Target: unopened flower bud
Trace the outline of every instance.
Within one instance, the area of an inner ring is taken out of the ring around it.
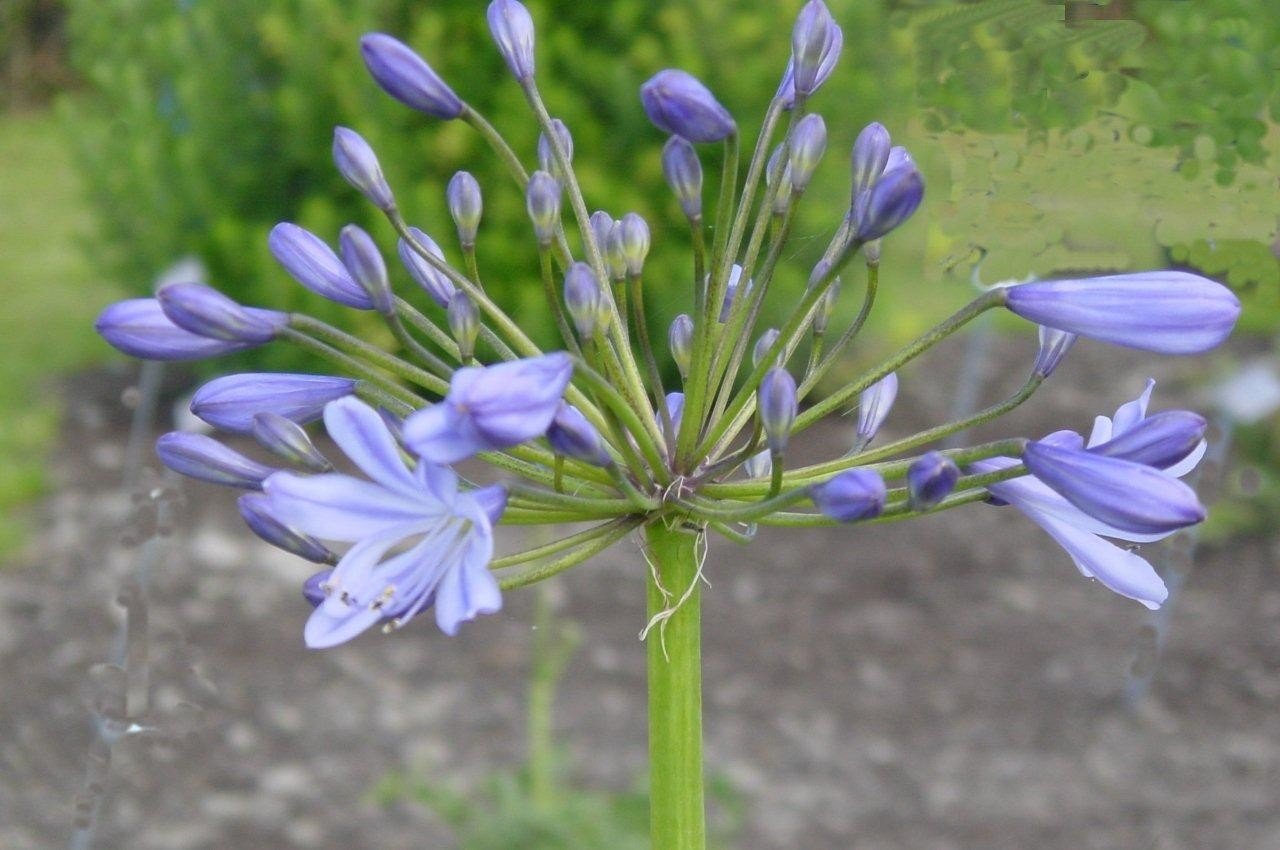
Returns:
[[[360,192],[377,207],[385,212],[395,209],[394,197],[384,176],[377,158],[372,148],[363,137],[351,129],[339,126],[335,128],[332,153],[336,167],[346,181]]]
[[[334,563],[337,559],[336,555],[316,539],[284,524],[272,510],[270,498],[260,493],[248,493],[239,497],[237,504],[241,515],[248,527],[259,537],[271,545],[315,563]],[[321,574],[327,579],[332,571],[325,571]],[[303,588],[306,595],[306,587],[313,583],[309,581]],[[324,599],[322,590],[319,599]]]
[[[492,0],[487,11],[489,28],[503,58],[514,77],[522,82],[532,78],[535,69],[534,48],[534,25],[530,14],[525,6],[517,0]]]
[[[596,466],[609,466],[612,461],[598,432],[579,410],[563,401],[546,433],[546,437],[553,450],[558,454]]]
[[[902,224],[915,212],[922,200],[924,191],[923,177],[912,163],[886,172],[862,199],[865,203],[856,204],[851,214],[855,216],[855,236],[861,243],[881,238]]]
[[[672,357],[683,379],[687,379],[688,373],[691,365],[692,345],[694,330],[693,321],[689,315],[680,313],[672,322],[669,329],[669,346]]]
[[[838,55],[840,47],[836,41],[840,36],[839,28],[835,23],[826,5],[820,0],[810,0],[802,9],[797,18],[792,35],[792,69],[794,90],[797,95],[806,97],[814,91],[821,82],[823,65],[835,60],[828,55],[834,51]]]
[[[758,408],[761,424],[766,436],[770,451],[778,455],[784,452],[798,410],[797,389],[794,378],[784,369],[775,367],[764,376],[758,390]]]
[[[856,202],[857,198],[869,190],[885,171],[891,147],[891,140],[887,129],[880,122],[873,122],[865,127],[860,133],[855,142],[852,153],[852,191],[851,204]]]
[[[780,144],[773,149],[765,170],[766,185],[772,190],[776,182],[777,187],[774,193],[772,211],[774,215],[783,216],[790,205],[793,185],[792,180],[792,170],[789,158],[783,158],[784,145]]]
[[[560,220],[561,196],[561,185],[546,171],[536,171],[530,178],[526,191],[527,210],[534,227],[536,239],[542,247],[550,244]]]
[[[791,184],[795,191],[801,193],[805,191],[819,162],[825,151],[827,136],[825,124],[821,116],[815,113],[810,113],[800,120],[793,133],[790,144],[790,155],[789,164]]]
[[[204,421],[220,429],[236,433],[251,433],[254,415],[264,412],[273,412],[299,423],[306,423],[320,418],[327,402],[353,394],[357,382],[349,378],[304,374],[272,373],[242,373],[217,378],[201,386],[193,396],[190,405],[191,412]]]
[[[772,474],[772,457],[770,451],[766,449],[754,454],[743,463],[743,472],[748,479],[767,478]]]
[[[644,219],[636,213],[632,212],[625,215],[615,226],[627,274],[631,276],[639,276],[650,248],[650,234],[648,226]]]
[[[156,298],[166,317],[181,329],[200,336],[231,343],[260,344],[271,340],[289,323],[288,315],[282,312],[244,307],[211,287],[196,283],[172,283],[162,286],[157,292]]]
[[[574,262],[567,271],[564,280],[564,297],[567,310],[578,334],[584,340],[590,340],[597,331],[603,331],[601,324],[602,314],[608,318],[608,305],[607,298],[595,273],[589,264],[582,262]]]
[[[475,343],[479,333],[480,325],[479,314],[472,300],[463,291],[455,291],[449,302],[447,309],[447,321],[452,335],[459,348],[460,360],[467,361],[473,358]]]
[[[215,339],[192,333],[180,327],[167,317],[156,298],[137,298],[117,302],[104,309],[95,322],[95,330],[112,346],[129,355],[146,359],[163,360],[186,360],[201,359],[244,350],[256,344]]]
[[[456,288],[446,275],[418,253],[408,241],[401,239],[398,244],[398,254],[403,264],[413,278],[439,307],[446,308]],[[426,233],[415,227],[408,227],[409,233],[419,245],[425,247],[430,254],[443,262],[444,255],[438,244]]]
[[[624,251],[622,230],[620,221],[614,223],[609,233],[604,249],[604,258],[611,280],[616,281],[622,281],[626,279],[628,267]]]
[[[448,120],[456,118],[462,113],[463,103],[452,90],[416,52],[402,42],[386,34],[372,33],[361,38],[361,52],[368,69],[376,81],[388,94],[410,107],[437,118]]]
[[[374,306],[369,296],[352,277],[334,251],[316,235],[295,224],[284,222],[273,227],[268,239],[269,249],[277,261],[303,286],[332,301],[358,309],[369,310]]]
[[[857,433],[857,448],[865,447],[874,437],[892,409],[898,390],[898,379],[895,373],[891,372],[863,391],[859,397]]]
[[[779,330],[775,328],[768,328],[758,338],[753,349],[752,356],[753,366],[758,366],[774,345],[780,336]]]
[[[865,469],[851,469],[837,475],[828,481],[810,488],[809,494],[816,507],[825,515],[840,522],[849,522],[876,517],[883,511],[887,494],[883,479],[877,472]]]
[[[343,263],[353,278],[369,296],[375,310],[383,315],[392,315],[395,309],[385,262],[377,246],[367,232],[356,225],[347,225],[340,233],[339,242]]]
[[[537,155],[541,169],[553,175],[563,183],[564,175],[555,156],[551,141],[544,132],[539,135],[537,146]],[[551,123],[555,137],[564,153],[567,162],[572,162],[574,147],[572,136],[564,122],[557,118],[552,118]]]
[[[476,179],[467,171],[458,171],[451,179],[447,187],[446,197],[449,210],[457,229],[459,241],[464,248],[474,247],[483,209],[481,189]]]
[[[1088,449],[1093,453],[1119,458],[1159,469],[1166,469],[1184,460],[1202,444],[1208,421],[1196,413],[1184,410],[1168,410],[1144,418],[1114,438]]]
[[[700,219],[702,212],[702,196],[703,174],[701,163],[692,144],[686,138],[676,135],[671,137],[664,146],[662,154],[663,171],[666,180],[675,194],[686,217],[692,220]]]
[[[615,223],[611,215],[603,210],[597,210],[589,217],[589,225],[592,237],[596,245],[603,254],[607,249],[609,238]]]
[[[825,334],[838,299],[842,282],[838,275],[830,284],[819,300],[813,321],[812,327],[815,334],[820,335]]]
[[[666,404],[674,430],[679,432],[685,401],[685,393],[676,391],[667,394],[664,400]]]
[[[753,280],[746,281],[745,285],[740,286],[743,270],[740,264],[735,263],[731,266],[725,294],[718,320],[721,324],[727,322],[737,300],[748,297],[753,287]]]
[[[1076,334],[1047,327],[1042,325],[1039,329],[1039,349],[1032,373],[1042,379],[1046,378],[1051,375],[1065,357],[1077,338]]]
[[[277,413],[268,411],[253,415],[251,430],[254,437],[260,445],[279,457],[299,465],[311,471],[319,473],[332,471],[333,467],[313,443],[302,427],[292,420]]]
[[[951,459],[934,450],[922,456],[911,464],[907,471],[907,482],[910,507],[914,510],[925,510],[936,506],[953,490],[960,475],[959,469]]]
[[[211,483],[247,489],[261,489],[262,481],[276,470],[248,458],[231,449],[209,436],[186,432],[170,432],[160,437],[156,444],[156,452],[162,462],[171,469],[186,476]]]
[[[650,120],[660,129],[698,143],[720,141],[737,132],[736,124],[728,111],[701,82],[686,72],[674,69],[667,69],[657,73],[641,86],[640,94],[643,106]]]

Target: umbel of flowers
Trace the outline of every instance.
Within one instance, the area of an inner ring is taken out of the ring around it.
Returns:
[[[652,825],[655,848],[703,847],[699,583],[708,532],[745,544],[759,525],[803,527],[902,520],[976,503],[1013,506],[1055,538],[1083,575],[1152,609],[1164,601],[1167,589],[1150,564],[1123,542],[1155,541],[1205,517],[1195,493],[1179,480],[1204,453],[1205,419],[1188,411],[1148,412],[1151,385],[1084,436],[1063,430],[1035,440],[1019,436],[959,449],[929,450],[940,439],[1005,413],[1026,400],[1056,368],[1078,335],[1160,353],[1192,355],[1223,342],[1239,314],[1238,300],[1220,284],[1179,270],[1026,283],[989,290],[910,344],[819,401],[811,394],[873,314],[883,239],[913,214],[924,196],[922,173],[879,123],[864,128],[851,151],[851,197],[801,299],[782,313],[763,308],[799,205],[826,146],[826,128],[810,101],[837,65],[842,32],[821,0],[805,4],[792,31],[792,55],[742,168],[738,123],[703,83],[682,70],[662,70],[640,87],[639,104],[667,139],[660,161],[693,236],[688,279],[661,282],[662,299],[687,299],[666,340],[682,382],[667,387],[646,318],[645,267],[652,233],[639,214],[590,209],[575,176],[571,129],[549,115],[538,92],[532,18],[517,0],[493,0],[487,11],[494,40],[541,129],[534,169],[411,48],[388,34],[365,35],[360,48],[371,75],[390,96],[433,119],[465,122],[483,137],[510,172],[512,185],[488,190],[524,192],[540,262],[528,285],[542,287],[559,329],[562,350],[544,352],[486,293],[479,258],[483,189],[466,171],[455,174],[442,195],[458,231],[451,251],[404,219],[372,148],[350,128],[334,130],[334,165],[399,232],[396,255],[423,291],[393,292],[383,248],[355,225],[337,233],[337,251],[323,238],[287,221],[271,230],[269,248],[294,279],[320,297],[381,316],[399,345],[390,353],[305,315],[243,306],[201,284],[179,283],[105,309],[96,328],[113,346],[137,357],[171,360],[205,358],[275,342],[296,345],[334,364],[334,375],[242,374],[215,379],[195,393],[191,411],[223,432],[252,435],[265,451],[258,461],[198,433],[167,433],[156,447],[163,463],[185,475],[241,489],[240,512],[256,535],[319,566],[301,591],[315,607],[302,632],[308,647],[332,647],[376,626],[393,631],[430,609],[443,632],[502,607],[502,592],[563,572],[637,532],[644,532],[647,577]],[[901,367],[987,310],[999,307],[1039,325],[1040,352],[1017,394],[972,416],[876,446],[876,431],[891,413]],[[815,422],[857,407],[857,438],[847,453],[819,464],[793,465],[788,450]],[[579,526],[567,537],[495,560],[493,529],[498,524]],[[844,328],[834,327],[833,298],[856,257],[864,271],[861,308]],[[356,474],[337,471],[309,437],[305,426],[319,420]],[[459,475],[454,466],[475,456],[493,466],[497,482],[481,486]],[[719,196],[708,209],[702,192],[704,158],[721,168]]]

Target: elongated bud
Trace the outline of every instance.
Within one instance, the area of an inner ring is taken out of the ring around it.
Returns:
[[[614,228],[618,231],[622,255],[625,261],[627,275],[639,276],[650,248],[650,231],[644,219],[636,213],[632,212],[626,214]]]
[[[456,288],[446,275],[424,258],[406,240],[402,239],[398,241],[398,253],[402,263],[413,278],[439,307],[446,309]],[[409,232],[417,243],[425,247],[428,252],[443,262],[444,255],[438,244],[426,233],[415,227],[408,227]]]
[[[821,82],[823,65],[830,59],[830,64],[834,64],[834,59],[828,56],[832,51],[839,54],[839,44],[833,44],[840,36],[839,30],[823,0],[810,0],[802,9],[797,18],[792,35],[792,64],[793,84],[796,95],[807,98]]]
[[[237,342],[215,339],[192,333],[178,326],[166,316],[157,298],[138,298],[117,302],[104,309],[95,322],[95,330],[112,346],[126,354],[140,358],[169,361],[201,359],[244,350],[253,347],[254,343]]]
[[[746,298],[752,290],[753,280],[748,280],[741,288],[741,292],[739,292],[743,271],[742,266],[736,263],[731,266],[725,294],[718,320],[721,324],[727,322],[736,301],[740,298]]]
[[[537,155],[541,169],[550,173],[563,183],[565,177],[555,157],[553,147],[545,132],[539,135],[537,146]],[[565,154],[567,161],[572,162],[574,150],[573,138],[564,122],[557,118],[552,118],[551,124],[555,137]]]
[[[903,223],[915,212],[922,200],[924,192],[923,177],[913,164],[905,166],[886,171],[870,191],[864,196],[865,204],[857,204],[852,212],[855,217],[855,236],[862,243],[883,237]]]
[[[758,338],[753,349],[752,356],[753,366],[758,366],[779,338],[780,334],[779,330],[775,328],[768,328]]]
[[[672,357],[683,379],[687,379],[688,373],[691,365],[692,345],[694,330],[693,321],[689,315],[683,313],[676,316],[669,327],[669,346]]]
[[[799,121],[792,136],[790,147],[790,172],[792,186],[796,192],[805,192],[813,174],[825,151],[827,136],[825,123],[821,116],[811,112]]]
[[[166,317],[180,328],[199,336],[235,343],[259,344],[271,341],[289,322],[287,314],[275,311],[245,308],[211,287],[194,283],[173,283],[162,286],[157,292],[157,300]]]
[[[377,246],[367,232],[356,225],[347,225],[340,233],[339,242],[343,263],[352,277],[368,295],[376,311],[384,315],[393,315],[394,305],[385,263]]]
[[[692,142],[704,143],[722,140],[736,133],[736,124],[728,111],[701,82],[686,72],[674,69],[667,69],[657,73],[641,86],[640,94],[643,106],[649,118],[658,128],[675,135],[682,136]]]
[[[220,429],[236,433],[251,433],[255,414],[273,412],[299,423],[306,423],[320,418],[327,403],[355,392],[356,381],[348,378],[303,374],[273,373],[244,373],[214,379],[200,387],[191,399],[190,411],[204,421]]]
[[[615,223],[611,215],[603,210],[597,210],[590,216],[589,225],[593,239],[601,252],[606,252],[609,238]]]
[[[671,421],[674,429],[678,432],[680,427],[685,401],[685,393],[676,391],[667,394],[664,400],[667,406]]]
[[[856,139],[852,152],[852,184],[851,205],[856,203],[858,198],[870,189],[885,171],[891,147],[891,138],[886,128],[880,122],[873,122],[865,127]]]
[[[770,451],[779,455],[784,452],[798,410],[797,391],[795,380],[785,369],[775,367],[764,376],[758,390],[758,408],[762,427],[765,433]]]
[[[170,469],[186,476],[211,483],[245,489],[261,489],[262,481],[276,470],[245,457],[214,439],[205,435],[186,432],[170,432],[160,437],[156,444],[156,452],[162,462]]]
[[[317,473],[332,471],[333,467],[317,448],[300,425],[280,414],[269,411],[253,415],[251,428],[252,434],[259,444],[277,456]]]
[[[546,437],[553,450],[558,454],[596,466],[609,466],[612,461],[598,432],[578,409],[563,401],[546,433]]]
[[[463,291],[456,291],[449,302],[447,309],[447,320],[452,335],[459,348],[459,357],[464,361],[472,359],[476,340],[480,329],[480,320],[478,312],[472,300]]]
[[[852,469],[841,473],[824,483],[810,487],[809,495],[816,507],[825,515],[840,522],[849,522],[877,517],[883,510],[887,494],[883,479],[877,472],[865,469]]]
[[[1039,326],[1039,349],[1033,370],[1033,374],[1043,379],[1051,375],[1065,357],[1077,338],[1076,334],[1043,326]]]
[[[534,27],[532,19],[526,7],[516,0],[493,0],[487,11],[489,28],[503,58],[514,77],[521,82],[529,80],[535,73],[534,49]]]
[[[295,224],[285,222],[276,225],[270,233],[268,241],[269,249],[277,261],[303,286],[332,301],[358,309],[369,310],[374,306],[369,296],[352,277],[334,251],[316,235]]]
[[[693,221],[702,217],[702,206],[703,171],[696,150],[688,140],[675,134],[663,147],[662,158],[664,176],[677,198],[686,217]]]
[[[605,328],[601,326],[602,313],[608,319],[608,304],[600,283],[593,269],[586,262],[574,262],[567,271],[564,280],[564,297],[567,310],[578,334],[584,340],[590,340],[598,330],[602,332]]]
[[[483,210],[481,189],[476,179],[467,171],[458,171],[451,179],[447,187],[446,197],[449,210],[457,229],[459,241],[463,247],[468,249],[474,247]]]
[[[271,545],[315,563],[334,563],[337,559],[336,555],[318,540],[286,525],[275,516],[269,497],[259,493],[248,493],[239,497],[237,504],[241,515],[248,527],[259,537]],[[331,571],[325,571],[324,576],[328,577]]]
[[[550,245],[560,218],[561,196],[561,185],[546,171],[536,171],[530,178],[526,192],[527,210],[534,227],[536,238],[541,246]]]
[[[1093,453],[1122,459],[1165,470],[1185,459],[1200,446],[1207,428],[1207,420],[1194,412],[1182,410],[1171,410],[1157,413],[1143,419],[1119,435],[1104,443],[1088,448]]]
[[[382,211],[390,211],[396,207],[392,192],[386,181],[377,158],[372,148],[363,137],[351,129],[339,126],[335,128],[332,154],[336,167],[347,182],[360,192]]]
[[[416,52],[392,36],[380,33],[371,33],[361,38],[361,52],[370,74],[387,93],[409,107],[444,120],[456,119],[463,111],[463,103],[452,90]]]
[[[922,456],[910,465],[907,472],[907,478],[909,505],[914,510],[925,510],[933,507],[943,500],[953,490],[960,475],[959,469],[951,459],[935,451],[931,451]]]
[[[626,279],[628,269],[623,242],[623,235],[620,221],[614,223],[609,233],[605,246],[604,257],[611,280],[620,282]]]
[[[785,214],[791,202],[792,190],[792,170],[789,158],[783,158],[784,145],[780,144],[774,148],[768,161],[765,172],[766,184],[771,190],[776,185],[772,209],[773,214],[780,216]]]
[[[857,432],[857,448],[863,448],[872,440],[892,408],[898,391],[898,379],[895,373],[891,372],[860,393],[859,402]]]
[[[815,314],[812,327],[815,334],[820,335],[825,334],[839,296],[842,283],[841,277],[837,276],[830,284],[819,301],[817,310]]]
[[[750,479],[770,477],[772,470],[772,456],[770,451],[766,449],[755,454],[743,462],[743,471],[745,476]]]

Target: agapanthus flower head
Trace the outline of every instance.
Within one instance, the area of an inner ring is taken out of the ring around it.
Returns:
[[[447,309],[447,321],[452,336],[459,348],[459,358],[464,361],[470,361],[474,355],[475,345],[480,329],[480,316],[474,303],[466,293],[457,290],[450,300]]]
[[[1089,278],[1030,282],[1006,288],[1006,307],[1017,315],[1039,324],[1110,343],[1166,354],[1190,354],[1206,352],[1223,342],[1232,330],[1241,311],[1239,299],[1223,285],[1204,277],[1181,271],[1156,271]]]
[[[530,178],[526,191],[526,204],[528,213],[534,227],[535,235],[540,245],[549,245],[553,238],[560,219],[562,189],[558,181],[550,174],[544,171],[536,171]]]
[[[896,373],[891,372],[861,392],[859,399],[857,431],[857,445],[864,446],[872,440],[891,411],[898,392],[898,379]]]
[[[316,538],[289,527],[280,521],[272,511],[269,497],[261,493],[246,493],[237,500],[238,509],[247,526],[261,539],[282,550],[316,563],[336,564],[337,556]]]
[[[463,103],[452,90],[418,54],[405,44],[389,35],[371,32],[361,39],[361,52],[370,74],[387,93],[407,106],[437,118],[449,120],[459,117],[463,110]]]
[[[1036,360],[1033,369],[1033,373],[1042,379],[1050,376],[1066,356],[1078,337],[1073,333],[1046,327],[1042,325],[1039,329],[1039,347]]]
[[[202,359],[245,350],[258,344],[242,340],[217,339],[193,333],[178,326],[167,315],[156,298],[138,298],[117,302],[104,309],[95,322],[95,330],[113,347],[128,355],[146,359],[171,361]]]
[[[478,181],[469,172],[459,171],[450,179],[446,192],[447,205],[456,226],[459,240],[464,249],[475,245],[483,208],[482,194]]]
[[[357,225],[352,224],[344,227],[340,233],[339,240],[342,261],[352,278],[365,291],[376,312],[385,315],[394,315],[395,309],[385,262],[376,244],[368,233]]]
[[[790,180],[794,191],[802,193],[806,190],[814,172],[825,151],[827,138],[826,126],[821,116],[811,112],[799,121],[792,136],[789,153]]]
[[[156,442],[156,452],[161,461],[169,468],[183,475],[210,483],[246,489],[260,489],[264,480],[276,470],[250,459],[206,435],[188,432],[175,431],[164,435]]]
[[[572,359],[562,352],[485,367],[468,367],[457,370],[451,379],[449,391],[443,400],[411,415],[405,422],[404,437],[411,449],[429,463],[452,464],[483,451],[506,448],[543,435],[554,417],[573,371]]]
[[[596,466],[608,466],[613,462],[598,431],[579,410],[566,402],[562,401],[546,433],[547,440],[551,447],[557,454]]]
[[[335,128],[332,153],[335,165],[344,179],[380,209],[386,211],[395,209],[396,204],[391,190],[384,176],[378,160],[372,148],[365,139],[353,130],[340,126]]]
[[[666,69],[657,73],[641,86],[640,93],[642,103],[648,117],[659,129],[697,143],[705,143],[723,140],[737,132],[736,124],[727,109],[717,101],[709,89],[689,73],[676,69]]]
[[[267,411],[253,415],[251,426],[251,433],[258,443],[278,457],[314,472],[332,471],[332,466],[315,445],[300,425],[292,420],[278,413]]]
[[[268,238],[269,249],[277,261],[303,286],[332,301],[358,309],[371,310],[375,307],[370,297],[352,277],[334,251],[320,237],[295,224],[286,222],[275,225]]]
[[[326,404],[355,392],[357,382],[348,378],[306,374],[274,373],[243,373],[213,379],[199,388],[192,398],[190,409],[196,416],[219,429],[234,433],[252,433],[255,415],[271,411],[300,424],[320,419]]]
[[[401,239],[398,243],[398,254],[403,264],[413,278],[439,307],[446,309],[457,288],[444,273],[422,256],[418,252],[407,240]],[[408,231],[418,245],[425,247],[428,252],[442,263],[446,260],[438,244],[426,233],[415,227],[409,227]]]
[[[688,140],[678,135],[674,135],[669,138],[662,151],[662,160],[664,177],[676,196],[686,217],[692,220],[700,219],[702,212],[702,198],[703,172],[700,160],[694,147]]]
[[[508,68],[516,79],[523,82],[533,77],[535,69],[534,44],[534,25],[527,8],[517,0],[493,0],[487,8],[487,17],[490,31]]]
[[[263,483],[272,516],[283,525],[314,537],[353,544],[323,581],[323,597],[307,622],[303,635],[309,648],[324,648],[344,643],[379,622],[396,628],[434,604],[438,627],[447,634],[455,634],[461,623],[501,609],[501,594],[488,566],[493,551],[492,522],[487,506],[505,505],[505,497],[483,500],[479,491],[462,491],[451,469],[420,460],[415,467],[406,466],[397,443],[380,416],[365,403],[349,397],[329,404],[323,416],[330,437],[369,480],[338,473],[306,476],[280,471]],[[402,542],[409,547],[388,556]]]
[[[791,67],[795,94],[802,97],[810,95],[818,86],[823,65],[829,60],[833,65],[836,57],[829,57],[833,50],[838,58],[840,32],[825,3],[820,0],[810,0],[801,10],[793,27]]]
[[[255,345],[271,341],[290,322],[287,314],[277,311],[243,307],[213,288],[197,283],[168,283],[157,291],[156,298],[165,315],[177,326],[196,335],[228,342]]]
[[[784,368],[774,367],[765,374],[758,391],[758,409],[760,416],[761,425],[765,433],[770,450],[776,454],[784,452],[798,411],[797,388],[794,378]]]
[[[912,463],[907,472],[907,479],[909,502],[914,510],[926,510],[935,506],[952,492],[960,476],[959,468],[951,459],[937,451],[931,451],[926,453]]]
[[[885,483],[882,477],[872,470],[855,468],[840,473],[822,484],[812,486],[809,491],[810,497],[821,513],[840,522],[852,522],[876,517],[883,511],[887,495]]]

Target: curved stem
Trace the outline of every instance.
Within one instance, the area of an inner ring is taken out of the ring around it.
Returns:
[[[535,564],[502,577],[498,581],[501,589],[507,590],[525,586],[552,576],[585,561],[615,544],[643,522],[642,518],[633,517],[608,534],[600,537],[563,557],[545,564]]]

